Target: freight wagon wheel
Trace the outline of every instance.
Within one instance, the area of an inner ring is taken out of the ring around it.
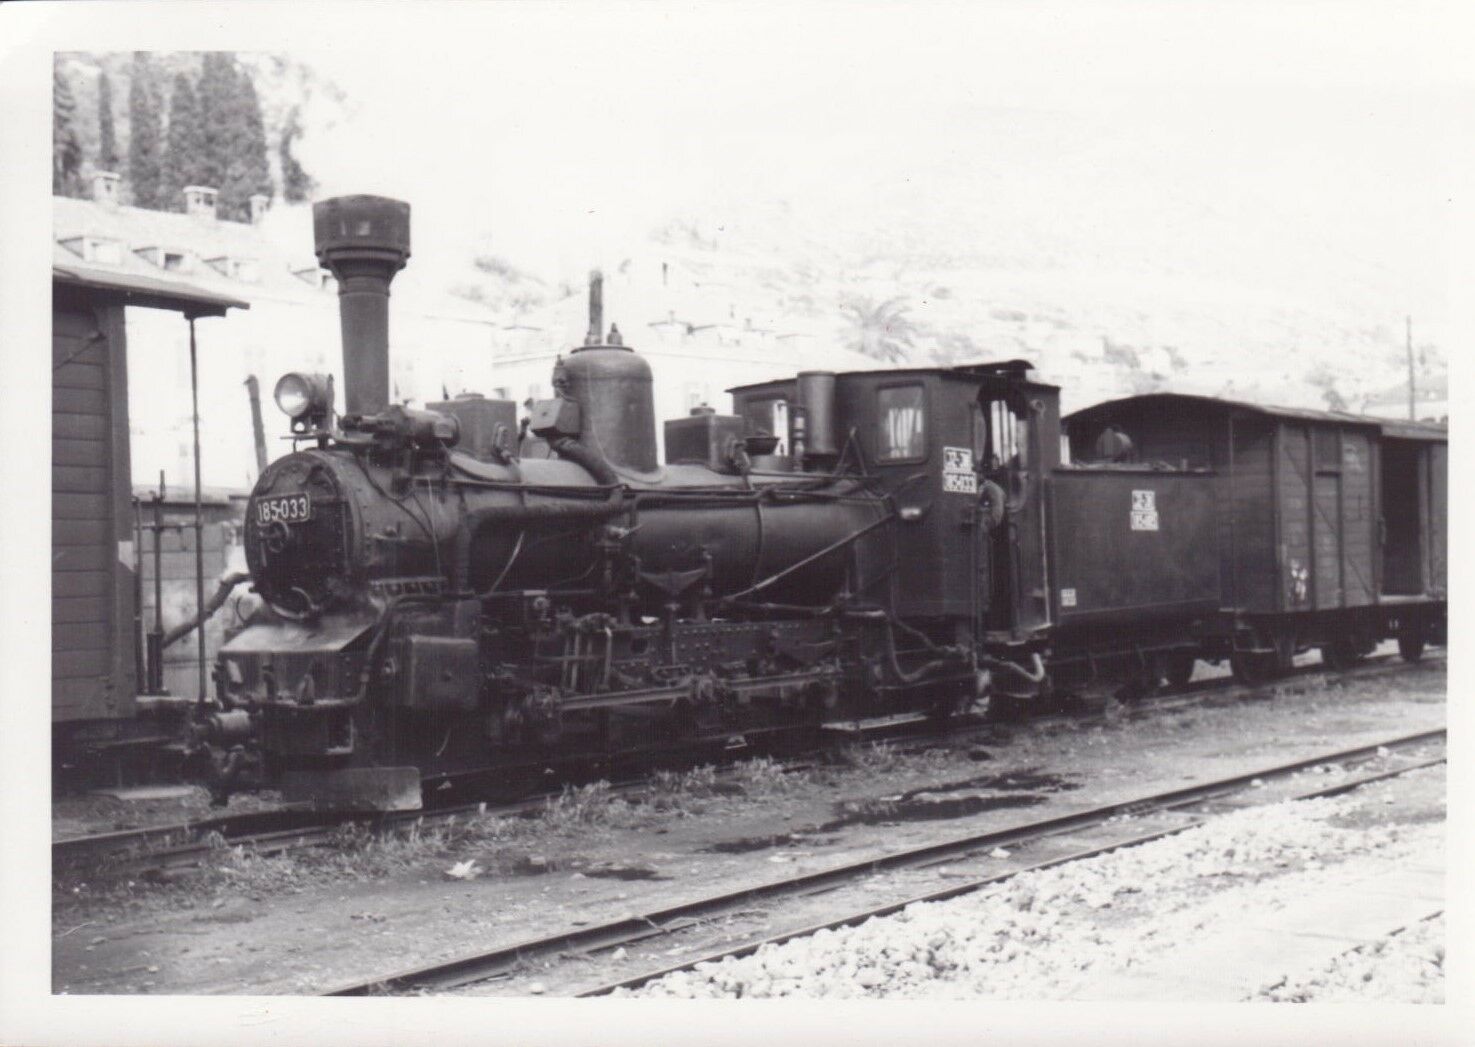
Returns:
[[[1400,655],[1405,662],[1412,663],[1418,662],[1422,657],[1425,645],[1425,641],[1422,631],[1417,628],[1412,628],[1401,631],[1397,641]]]
[[[1157,689],[1161,681],[1163,673],[1163,665],[1157,657],[1150,657],[1130,671],[1113,695],[1116,701],[1129,702],[1143,699]]]
[[[1270,656],[1273,663],[1274,672],[1278,675],[1289,673],[1294,667],[1294,659],[1297,648],[1296,637],[1294,633],[1282,631],[1275,634],[1272,640],[1275,650],[1274,654]]]
[[[1165,657],[1163,661],[1164,674],[1167,681],[1171,686],[1180,688],[1184,686],[1191,680],[1196,664],[1196,657],[1191,652],[1173,652]]]
[[[1267,683],[1277,675],[1277,659],[1275,653],[1234,652],[1230,659],[1231,670],[1235,679],[1247,686],[1257,686]]]
[[[1335,671],[1344,671],[1350,669],[1359,661],[1361,656],[1355,641],[1344,637],[1332,641],[1320,647],[1321,658],[1324,665]]]

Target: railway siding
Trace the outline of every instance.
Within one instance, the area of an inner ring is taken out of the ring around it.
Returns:
[[[761,948],[756,953],[675,972],[633,991],[633,995],[691,997],[864,997],[1236,1002],[1288,983],[1300,985],[1356,947],[1375,949],[1391,935],[1439,913],[1443,907],[1442,826],[1428,819],[1443,812],[1443,770],[1429,768],[1340,797],[1263,807],[1229,814],[1178,835],[1057,867],[1025,872],[996,887],[947,901],[916,903],[895,914]],[[1427,987],[1405,985],[1398,999],[1429,999]]]
[[[145,978],[125,961],[148,949],[161,969],[147,976],[156,992],[320,992],[382,969],[385,954],[408,966],[605,921],[622,913],[658,908],[679,900],[996,826],[1262,766],[1283,758],[1443,724],[1443,667],[1425,665],[1391,680],[1290,690],[1274,700],[1203,709],[1127,723],[1017,731],[997,743],[771,784],[754,780],[744,796],[713,794],[658,809],[615,806],[611,812],[567,810],[562,824],[537,826],[537,835],[469,837],[463,846],[380,853],[349,851],[310,861],[228,859],[196,892],[139,885],[126,899],[92,901],[89,891],[57,899],[54,918],[57,988],[69,992],[136,991]],[[818,832],[842,812],[921,790],[945,801],[970,790],[939,791],[938,785],[974,778],[1013,782],[1024,788],[975,787],[970,794],[986,799],[1041,795],[1043,802],[906,820],[885,817]],[[603,957],[589,971],[588,984],[635,971],[633,951],[627,962]],[[487,872],[473,880],[449,880],[445,871],[468,859]],[[944,868],[915,874],[920,888],[950,882]],[[638,868],[647,879],[600,875],[598,869]],[[1050,778],[1079,788],[1050,788]],[[519,984],[525,987],[539,976],[534,969]]]

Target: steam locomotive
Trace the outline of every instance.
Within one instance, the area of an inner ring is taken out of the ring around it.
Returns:
[[[1442,515],[1398,531],[1425,544],[1418,593],[1323,593],[1318,574],[1311,603],[1283,600],[1284,555],[1250,563],[1253,504],[1225,487],[1246,487],[1248,416],[1277,424],[1261,407],[1208,402],[1231,419],[1224,431],[1191,439],[1215,412],[1181,398],[1155,405],[1123,401],[1085,411],[1064,440],[1057,388],[1031,379],[1027,362],[845,373],[813,372],[733,390],[733,414],[703,409],[665,424],[665,463],[658,460],[650,368],[612,326],[605,332],[601,285],[591,282],[589,336],[554,366],[553,394],[519,418],[513,402],[465,397],[419,410],[388,403],[388,286],[409,257],[409,207],[397,201],[355,195],[314,205],[316,254],[339,281],[347,410],[335,418],[331,379],[290,373],[275,388],[297,445],[264,471],[247,504],[246,554],[261,611],[218,652],[215,701],[197,712],[192,741],[220,796],[269,781],[324,804],[416,808],[424,781],[535,752],[605,752],[656,738],[733,738],[753,729],[910,712],[944,716],[984,703],[1026,703],[1066,691],[1186,680],[1197,659],[1227,660],[1247,679],[1270,675],[1311,644],[1347,663],[1385,636],[1400,636],[1410,657],[1443,632]],[[1373,546],[1380,422],[1321,418],[1342,449],[1360,439],[1363,487],[1351,483]],[[1400,434],[1442,493],[1443,430]],[[1261,568],[1274,574],[1268,604],[1245,587]],[[1359,553],[1343,543],[1337,578]],[[1361,524],[1343,512],[1338,540]]]

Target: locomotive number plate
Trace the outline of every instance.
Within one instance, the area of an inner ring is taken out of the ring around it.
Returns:
[[[289,523],[303,522],[311,519],[311,501],[306,493],[291,494],[260,497],[255,504],[256,521],[260,526],[279,521]]]

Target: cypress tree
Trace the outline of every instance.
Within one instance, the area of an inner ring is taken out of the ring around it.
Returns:
[[[247,164],[252,192],[274,197],[274,188],[268,156],[268,145],[261,103],[253,81],[249,74],[243,74],[242,82],[245,99]]]
[[[59,62],[54,61],[53,91],[53,193],[57,195],[75,195],[78,189],[82,152],[74,122],[76,103],[68,80]]]
[[[159,94],[147,52],[134,52],[129,91],[130,132],[128,173],[135,205],[155,209],[160,206],[160,117]]]
[[[198,170],[203,149],[203,130],[198,100],[189,76],[184,71],[175,75],[170,103],[167,145],[163,160],[161,182],[161,197],[166,210],[183,210],[182,190],[186,185],[200,184]]]
[[[272,188],[263,120],[259,100],[249,73],[232,63],[232,118],[228,125],[226,140],[228,148],[225,176],[220,193],[221,210],[225,217],[246,221],[250,213],[249,198],[257,192],[272,196]]]
[[[198,102],[202,132],[200,153],[196,173],[200,184],[223,190],[230,156],[236,92],[233,71],[233,54],[228,52],[206,52],[203,57],[198,88]]]
[[[300,203],[308,200],[314,188],[314,181],[296,158],[292,148],[301,131],[298,107],[293,106],[281,134],[279,149],[283,198],[290,203]]]
[[[109,77],[105,71],[99,74],[98,92],[99,150],[98,162],[105,171],[118,172],[119,162],[115,133],[111,84]]]

